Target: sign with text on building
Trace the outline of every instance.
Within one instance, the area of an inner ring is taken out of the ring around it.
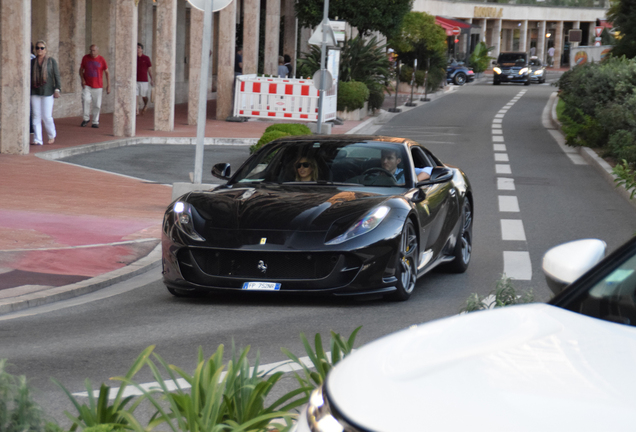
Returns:
[[[344,42],[345,38],[346,21],[330,21],[331,26],[334,32],[335,36],[337,42]]]
[[[503,8],[478,6],[474,6],[474,18],[503,18]]]

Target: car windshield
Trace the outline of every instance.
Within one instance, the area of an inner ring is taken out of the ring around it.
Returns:
[[[530,60],[529,64],[532,66],[541,66],[541,64],[540,60],[534,59],[532,60]]]
[[[231,184],[252,182],[311,184],[323,184],[344,183],[368,186],[403,186],[411,183],[411,168],[406,168],[410,162],[404,145],[375,141],[368,142],[303,140],[303,141],[284,141],[269,145],[250,158],[237,172],[230,182]]]
[[[636,255],[633,255],[606,276],[567,308],[574,311],[590,316],[614,322],[636,326]]]
[[[507,53],[499,55],[498,61],[500,64],[513,65],[524,65],[526,62],[526,57],[524,54],[512,53]]]

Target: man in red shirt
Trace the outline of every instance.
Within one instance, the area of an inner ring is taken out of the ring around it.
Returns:
[[[144,46],[140,43],[138,43],[137,52],[137,95],[142,97],[144,104],[143,108],[141,112],[142,116],[146,112],[148,101],[151,95],[151,86],[153,85],[151,69],[150,69],[152,65],[149,57],[143,54]]]
[[[107,64],[104,58],[99,55],[99,48],[95,45],[90,45],[90,54],[85,55],[82,60],[79,72],[82,84],[83,120],[80,126],[85,127],[88,123],[91,117],[91,106],[92,108],[92,128],[99,128],[99,117],[101,108],[101,104],[103,85],[103,75],[105,72],[106,78],[106,90],[108,95],[110,92],[110,78]]]

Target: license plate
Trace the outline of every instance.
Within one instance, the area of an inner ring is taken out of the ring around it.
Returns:
[[[508,78],[508,79],[512,79],[515,77],[513,75],[509,75]]]
[[[259,282],[247,282],[243,284],[242,290],[247,290],[270,291],[275,291],[280,290],[281,283]]]

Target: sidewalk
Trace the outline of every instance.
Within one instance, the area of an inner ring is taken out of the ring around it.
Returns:
[[[0,170],[3,178],[0,190],[0,309],[0,315],[84,294],[115,283],[160,265],[160,242],[162,216],[171,200],[171,187],[97,171],[42,158],[47,152],[64,150],[83,151],[85,144],[94,144],[92,152],[119,139],[112,135],[113,114],[102,114],[99,128],[80,127],[81,117],[55,119],[57,137],[54,145],[31,146],[29,155],[0,155]],[[247,139],[252,142],[260,137],[266,128],[274,122],[253,120],[241,124],[215,120],[216,100],[210,100],[207,109],[206,137]],[[196,126],[187,125],[187,104],[175,106],[175,126],[173,132],[157,132],[153,130],[153,110],[137,117],[137,138],[146,137],[155,142],[167,142],[170,138],[196,137]],[[360,127],[363,121],[345,121],[343,125],[333,127],[332,134],[342,134]]]

